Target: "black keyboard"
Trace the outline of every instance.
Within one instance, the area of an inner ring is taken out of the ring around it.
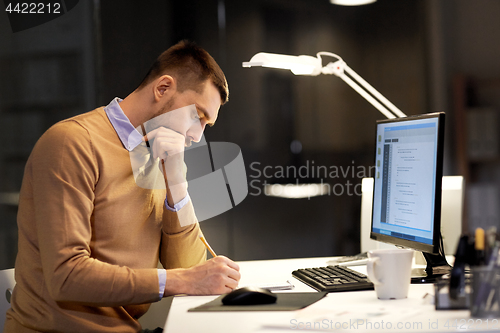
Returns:
[[[355,271],[347,267],[341,266],[327,266],[325,267],[299,269],[292,272],[292,275],[306,284],[319,291],[334,292],[368,290],[374,290],[373,283],[369,281],[366,275]]]

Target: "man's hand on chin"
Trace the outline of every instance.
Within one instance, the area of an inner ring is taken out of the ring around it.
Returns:
[[[167,198],[168,204],[172,207],[187,195],[187,184],[186,177],[187,169],[184,160],[184,151],[186,143],[185,136],[171,129],[164,127],[160,127],[146,134],[147,140],[153,141],[152,150],[154,160],[159,158],[161,162],[159,166],[164,176],[167,190]]]

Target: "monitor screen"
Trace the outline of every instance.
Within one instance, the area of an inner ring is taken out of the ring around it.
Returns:
[[[435,113],[424,115],[377,121],[376,149],[373,202],[372,222],[370,238],[377,240],[429,253],[438,253],[440,237],[441,192],[444,139],[444,113]]]

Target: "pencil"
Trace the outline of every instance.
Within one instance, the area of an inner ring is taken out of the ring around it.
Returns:
[[[217,257],[216,253],[213,250],[206,240],[202,234],[200,234],[199,237],[200,239],[208,250],[212,255],[213,257]]]

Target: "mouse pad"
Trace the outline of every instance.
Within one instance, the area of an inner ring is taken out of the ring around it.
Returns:
[[[189,309],[188,312],[222,311],[291,311],[300,309],[310,305],[323,298],[328,293],[324,292],[297,292],[281,293],[274,293],[277,297],[277,303],[260,305],[222,305],[222,298],[226,295],[222,295],[214,300],[197,307]]]

